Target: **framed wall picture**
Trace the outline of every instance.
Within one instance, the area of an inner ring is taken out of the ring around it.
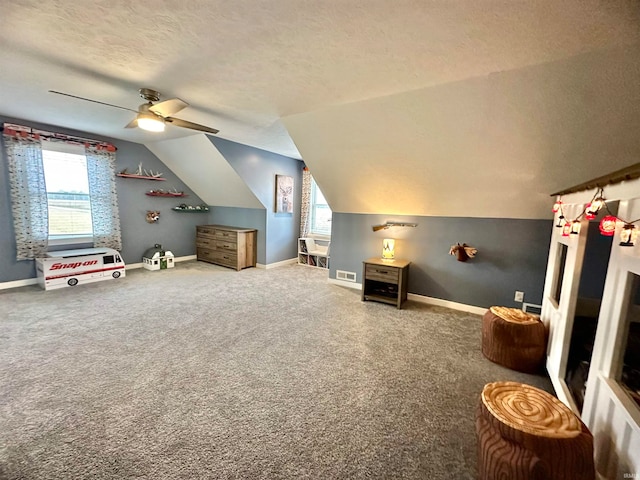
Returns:
[[[276,175],[276,197],[275,213],[293,213],[294,178],[292,176],[280,175]]]

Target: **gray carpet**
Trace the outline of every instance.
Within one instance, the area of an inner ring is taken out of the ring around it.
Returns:
[[[474,409],[484,383],[499,380],[521,381],[552,391],[547,378],[514,372],[487,361],[481,354],[481,318],[475,315],[410,302],[400,311],[388,305],[360,301],[359,291],[328,284],[325,271],[295,265],[269,270],[248,269],[238,272],[199,262],[186,262],[164,271],[129,270],[127,278],[46,292],[35,286],[0,292],[0,479],[352,479],[367,478],[440,479],[471,479],[477,477]]]

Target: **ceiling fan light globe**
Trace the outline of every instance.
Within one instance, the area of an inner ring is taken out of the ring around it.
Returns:
[[[163,132],[165,128],[165,124],[163,120],[153,115],[139,114],[137,121],[139,127],[147,131],[156,132]]]

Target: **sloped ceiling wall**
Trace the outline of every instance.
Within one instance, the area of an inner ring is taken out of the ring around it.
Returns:
[[[262,204],[214,145],[208,140],[204,134],[198,134],[181,138],[171,139],[145,144],[148,149],[161,160],[168,167],[204,201],[209,205],[245,208],[266,208]]]
[[[374,99],[351,103],[286,117],[284,122],[332,208],[335,212],[474,217],[549,218],[550,193],[638,162],[640,154],[640,43],[630,46],[589,53],[558,61]]]

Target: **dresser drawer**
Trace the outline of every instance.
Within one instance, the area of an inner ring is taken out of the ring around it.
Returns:
[[[233,253],[225,252],[216,250],[212,250],[204,248],[197,248],[197,259],[209,262],[231,267],[236,268],[237,264],[237,256]]]
[[[369,280],[373,280],[388,283],[398,284],[399,280],[399,269],[394,267],[390,267],[375,265],[366,264],[365,269],[365,278]]]
[[[206,235],[215,236],[216,230],[214,227],[206,226],[197,226],[197,236],[204,235]]]
[[[196,246],[198,247],[214,249],[216,245],[216,240],[214,236],[206,236],[198,235],[196,239]]]
[[[221,240],[223,240],[237,242],[237,236],[238,236],[237,232],[222,230],[217,230],[216,229],[215,234],[216,239]]]
[[[215,242],[215,246],[216,250],[222,250],[222,251],[235,253],[239,249],[237,248],[237,244],[235,241],[223,240],[216,240]]]

